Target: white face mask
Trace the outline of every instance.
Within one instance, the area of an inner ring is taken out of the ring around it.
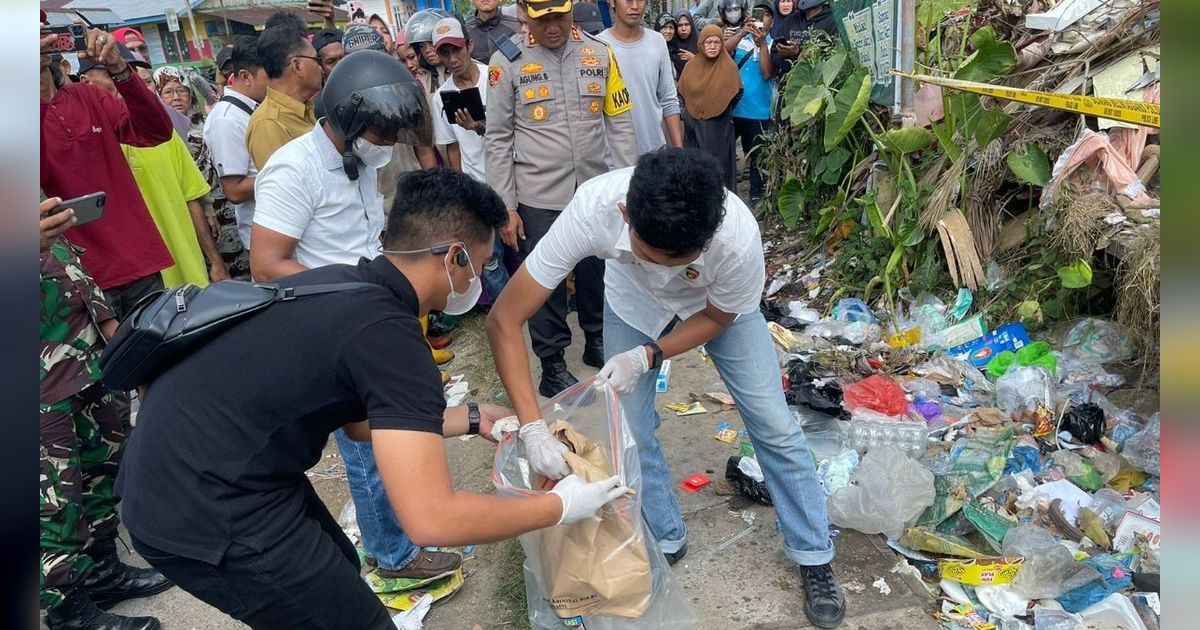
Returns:
[[[391,146],[382,146],[376,145],[368,141],[364,137],[360,137],[355,139],[353,146],[354,153],[364,164],[371,168],[378,169],[387,165],[392,159],[393,151]]]
[[[467,259],[468,263],[467,267],[472,270],[472,277],[465,293],[458,293],[454,288],[454,281],[449,269],[450,262],[449,254],[445,260],[447,277],[450,287],[446,305],[442,310],[445,314],[455,316],[467,313],[478,302],[483,290],[480,277],[473,272],[469,257],[464,248],[463,252]]]
[[[688,265],[670,266],[666,266],[645,260],[634,254],[635,259],[646,275],[652,288],[661,289],[665,288],[670,281],[686,269]]]
[[[726,23],[733,25],[739,25],[742,19],[742,9],[732,9],[726,11],[724,14]]]

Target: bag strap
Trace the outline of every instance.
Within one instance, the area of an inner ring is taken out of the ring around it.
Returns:
[[[253,108],[252,108],[244,102],[232,96],[227,95],[220,98],[218,102],[226,102],[240,109],[249,115],[253,114]]]
[[[750,61],[754,54],[754,53],[750,52],[746,52],[746,53],[742,60],[737,63],[737,70],[740,72],[744,65]]]
[[[371,287],[379,287],[380,285],[364,282],[348,282],[346,283],[334,283],[310,285],[297,287],[280,287],[272,285],[259,285],[274,288],[277,294],[274,301],[289,301],[301,297],[353,290]]]

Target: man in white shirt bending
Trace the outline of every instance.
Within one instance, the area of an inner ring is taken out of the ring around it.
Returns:
[[[441,84],[432,100],[434,144],[446,146],[448,166],[486,184],[484,135],[486,127],[486,120],[474,120],[465,108],[449,113],[454,122],[448,121],[443,105],[442,94],[474,89],[479,92],[481,102],[486,106],[487,87],[486,83],[487,67],[472,59],[476,44],[464,31],[457,18],[444,18],[435,24],[432,45],[442,63],[450,71],[451,79]],[[503,261],[505,246],[498,235],[493,256],[484,266],[481,278],[491,300],[496,300],[510,278]]]
[[[845,598],[829,564],[834,556],[824,498],[802,431],[786,404],[773,342],[759,307],[766,275],[759,226],[747,206],[715,177],[696,177],[697,173],[718,173],[716,160],[697,150],[665,148],[641,156],[636,167],[613,171],[586,181],[521,267],[488,317],[488,330],[498,370],[521,424],[520,434],[532,469],[550,478],[561,478],[570,472],[561,454],[567,449],[547,431],[534,391],[521,327],[580,260],[590,255],[606,260],[604,330],[605,364],[597,378],[617,389],[638,447],[643,486],[643,513],[669,562],[674,563],[686,554],[686,529],[656,430],[660,423],[655,404],[656,371],[663,360],[704,345],[739,408],[782,525],[785,554],[798,565],[805,585],[805,612],[818,627],[836,627],[844,616]]]

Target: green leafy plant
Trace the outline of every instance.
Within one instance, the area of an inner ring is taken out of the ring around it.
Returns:
[[[1021,147],[1012,149],[1006,156],[1006,163],[1010,170],[1020,181],[1040,187],[1044,187],[1050,182],[1051,170],[1048,158],[1045,153],[1037,144],[1028,143]]]

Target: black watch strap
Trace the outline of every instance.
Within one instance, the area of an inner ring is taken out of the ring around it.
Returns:
[[[656,342],[652,341],[643,345],[650,348],[652,352],[652,360],[650,364],[650,369],[657,369],[662,365],[663,357],[663,352],[660,346]]]
[[[481,416],[478,404],[473,402],[468,402],[466,405],[468,413],[468,426],[467,435],[478,435],[480,431]]]

